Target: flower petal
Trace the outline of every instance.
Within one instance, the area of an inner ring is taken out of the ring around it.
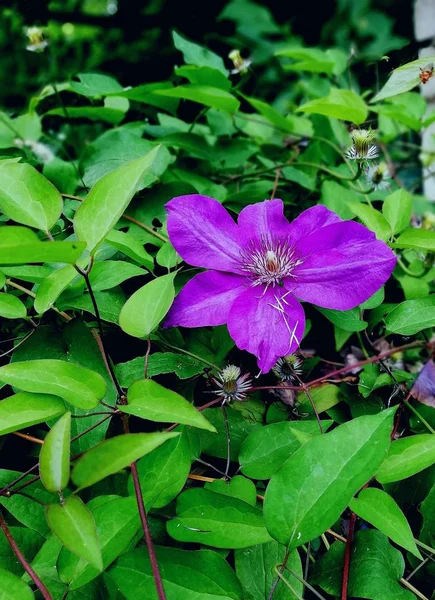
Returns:
[[[351,221],[331,224],[322,228],[298,243],[297,252],[299,257],[306,257],[303,263],[294,270],[295,279],[290,282],[292,293],[298,298],[322,307],[340,310],[347,310],[357,306],[372,296],[389,278],[397,261],[395,255],[385,243],[376,239],[374,234],[362,225]]]
[[[235,275],[213,271],[208,271],[197,274],[183,288],[176,298],[168,314],[164,327],[173,327],[177,326],[190,327],[215,326],[226,323],[231,306],[234,301],[244,290],[246,279]]]
[[[304,211],[293,221],[291,223],[288,230],[288,234],[292,243],[294,244],[320,229],[333,223],[342,222],[341,218],[334,212],[321,205],[317,205]]]
[[[245,244],[255,239],[259,239],[274,236],[284,236],[288,235],[289,222],[284,215],[284,206],[282,200],[278,199],[268,200],[249,205],[243,208],[238,217],[239,234]]]
[[[305,318],[303,309],[299,302],[281,288],[270,288],[266,291],[255,287],[250,287],[241,293],[234,302],[231,307],[228,320],[229,333],[240,349],[249,351],[257,357],[259,366],[262,372],[268,372],[275,364],[278,358],[294,351],[299,345],[303,335],[305,326]]]
[[[190,265],[224,271],[237,272],[237,267],[240,260],[241,249],[237,240],[237,225],[226,210],[217,200],[201,195],[187,195],[176,197],[166,204],[168,215],[167,227],[170,240],[179,255]]]

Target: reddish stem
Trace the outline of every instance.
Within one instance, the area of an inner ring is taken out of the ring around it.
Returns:
[[[131,471],[139,513],[150,560],[157,593],[159,600],[166,600],[165,592],[163,585],[152,538],[150,531],[146,512],[142,492],[139,481],[136,463],[131,463]]]
[[[356,517],[355,513],[352,512],[350,516],[349,527],[349,531],[347,536],[345,553],[344,562],[342,583],[341,596],[341,600],[347,600],[348,596],[348,587],[350,568],[351,554],[354,531],[355,527]]]
[[[10,546],[15,555],[22,565],[25,570],[41,593],[45,600],[52,600],[52,597],[42,581],[41,580],[30,565],[19,548],[12,535],[6,523],[0,514],[0,526],[3,531]]]

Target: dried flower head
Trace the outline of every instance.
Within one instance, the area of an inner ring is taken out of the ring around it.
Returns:
[[[367,182],[376,190],[386,189],[389,188],[390,184],[391,177],[386,164],[384,163],[380,163],[376,165],[371,165],[367,166],[366,170],[366,174]]]
[[[48,41],[45,37],[43,30],[38,27],[29,27],[26,31],[26,35],[28,39],[28,43],[26,49],[33,52],[43,52],[48,45]]]
[[[14,142],[15,146],[22,148],[25,147],[30,149],[38,160],[43,164],[47,164],[55,159],[55,155],[49,146],[37,141],[17,138]]]
[[[377,147],[371,143],[375,138],[375,134],[372,130],[358,129],[351,132],[353,144],[346,153],[346,157],[350,160],[363,161],[372,160],[378,157],[379,153]]]
[[[228,365],[213,380],[218,388],[217,395],[223,398],[224,403],[228,403],[234,401],[242,401],[246,399],[247,392],[252,386],[252,382],[249,374],[241,374],[240,368],[234,365]]]
[[[302,374],[302,361],[299,357],[294,354],[291,354],[284,357],[279,358],[275,365],[273,369],[274,374],[282,381],[292,381],[297,378],[295,378],[295,374],[298,375]]]
[[[231,74],[245,74],[249,68],[252,63],[252,61],[248,59],[244,59],[241,55],[240,51],[235,49],[230,52],[228,56],[233,63],[234,67],[235,68],[231,70]]]

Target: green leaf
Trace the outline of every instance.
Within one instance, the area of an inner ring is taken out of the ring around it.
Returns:
[[[168,352],[157,352],[149,355],[148,366],[148,376],[151,378],[161,374],[174,373],[181,379],[188,379],[203,372],[205,364],[187,355]],[[121,387],[129,387],[135,381],[143,378],[144,371],[145,357],[138,357],[127,362],[119,364],[115,366],[115,371],[120,383]]]
[[[146,173],[152,172],[162,147],[158,146],[143,157],[127,164],[106,175],[98,181],[77,210],[74,220],[74,228],[79,239],[87,242],[89,252],[93,252],[101,240],[105,237],[118,221],[133,197],[141,180]]]
[[[250,97],[243,96],[253,107],[257,111],[267,119],[271,123],[285,132],[296,133],[302,135],[313,136],[313,127],[311,122],[307,119],[292,115],[288,115],[285,117],[269,104],[260,100]]]
[[[377,415],[360,417],[341,425],[331,432],[324,435],[315,437],[293,454],[280,470],[273,475],[267,488],[264,505],[265,521],[270,534],[278,541],[293,549],[320,535],[338,519],[355,493],[376,474],[388,450],[392,425],[392,419],[395,409],[389,409]]]
[[[4,435],[8,433],[29,427],[36,424],[45,422],[62,415],[66,411],[64,403],[61,399],[51,395],[45,394],[36,394],[25,392],[21,392],[17,394],[4,399],[0,403],[0,435]]]
[[[381,305],[384,300],[385,296],[385,292],[384,287],[382,287],[376,292],[367,300],[360,305],[360,308],[364,310],[369,310],[375,308],[376,308]]]
[[[285,555],[285,548],[274,540],[270,542],[235,551],[235,565],[236,573],[243,587],[246,600],[265,600],[268,596],[276,578],[275,566],[282,563]],[[280,580],[273,596],[274,600],[300,600],[303,593],[303,584],[295,579],[286,571],[285,577],[289,580],[296,595]],[[303,577],[301,560],[296,550],[290,553],[287,562],[287,567],[301,578]]]
[[[147,272],[137,266],[127,262],[119,260],[112,261],[109,260],[94,264],[89,277],[92,288],[94,292],[102,291],[113,288],[127,280],[135,277],[147,275]]]
[[[162,577],[163,585],[168,600],[242,600],[243,595],[240,583],[227,561],[217,553],[210,550],[187,551],[178,548],[156,547],[156,554]],[[155,583],[147,549],[142,547],[122,556],[110,572],[123,596],[128,600],[149,600],[156,597]]]
[[[106,384],[101,375],[83,367],[60,360],[42,359],[11,363],[0,368],[0,381],[28,392],[47,393],[59,396],[68,402],[80,408],[94,408],[106,393]]]
[[[351,558],[348,587],[348,596],[354,598],[363,598],[371,600],[415,600],[415,596],[398,583],[404,572],[404,561],[401,553],[390,545],[387,537],[378,531],[366,529],[356,532]],[[313,569],[311,584],[319,585],[328,593],[338,598],[341,592],[345,548],[345,544],[337,541],[332,545],[330,549],[315,565]]]
[[[190,403],[174,391],[165,388],[151,379],[143,379],[133,383],[129,389],[127,394],[128,404],[119,407],[122,412],[153,421],[162,422],[173,422],[192,426],[214,432],[216,432],[215,427],[209,423],[203,415]]]
[[[171,98],[176,98],[188,100],[214,108],[232,112],[232,113],[238,110],[240,103],[234,96],[225,90],[211,86],[187,84],[168,89],[155,90],[155,94]]]
[[[412,335],[430,327],[435,326],[435,295],[406,301],[401,303],[390,312],[385,319],[385,325],[388,332],[404,335]]]
[[[338,386],[330,384],[325,384],[318,387],[313,388],[310,392],[311,397],[318,413],[321,413],[327,411],[334,406],[343,400],[345,396],[344,395]],[[305,413],[313,414],[313,410],[310,399],[308,397],[303,391],[297,393],[296,399],[299,406],[301,406],[301,411]],[[325,429],[330,425],[330,421],[321,422],[324,423]],[[319,432],[319,427],[316,420],[317,430]]]
[[[72,480],[77,487],[81,489],[85,488],[127,467],[132,463],[173,437],[180,435],[179,433],[135,433],[120,435],[106,440],[92,448],[79,458],[74,467],[72,473]]]
[[[121,288],[117,287],[103,292],[94,292],[95,300],[98,307],[100,318],[105,321],[109,321],[118,325],[120,312],[125,302],[125,296]],[[57,308],[61,310],[74,309],[86,311],[96,316],[96,313],[94,305],[89,294],[72,297],[60,297],[57,304]]]
[[[125,551],[136,535],[140,527],[140,522],[136,498],[132,497],[123,498],[117,497],[99,497],[90,501],[88,507],[92,513],[95,523],[102,556],[103,568],[107,569],[117,557]],[[67,583],[70,583],[70,590],[78,589],[98,577],[99,571],[92,565],[77,557],[64,547],[60,554],[57,566],[59,571],[60,578]],[[95,506],[95,500],[107,500]]]
[[[307,434],[307,440],[320,433],[317,421],[287,422],[275,423],[253,430],[240,447],[239,462],[242,473],[251,478],[258,479],[269,479],[303,443],[294,433],[301,433]]]
[[[192,84],[209,86],[219,88],[227,91],[231,89],[231,83],[227,77],[222,72],[208,66],[183,65],[185,66],[175,68],[175,74],[178,76],[187,78]]]
[[[0,208],[9,219],[47,232],[54,226],[61,214],[63,204],[61,195],[51,183],[30,164],[9,162],[0,166]]]
[[[313,100],[299,107],[296,111],[312,114],[320,114],[344,120],[350,121],[359,125],[366,120],[368,113],[368,108],[363,99],[354,92],[350,90],[338,89],[333,88],[328,96]]]
[[[177,541],[197,543],[213,546],[217,548],[242,548],[270,541],[271,539],[265,527],[261,510],[237,498],[209,491],[205,489],[198,488],[189,490],[181,494],[177,500],[177,518],[167,521],[167,532]]]
[[[28,561],[32,561],[45,539],[37,532],[27,528],[19,526],[9,526],[10,531],[18,546]],[[9,545],[5,536],[0,537],[0,568],[7,570],[10,573],[22,577],[22,565],[18,562],[14,553]]]
[[[47,521],[52,531],[65,547],[78,556],[86,561],[100,571],[103,569],[103,565],[100,547],[97,534],[95,522],[92,514],[86,506],[77,496],[71,495],[65,500],[63,504],[51,504],[46,508]]]
[[[412,199],[411,194],[404,189],[398,189],[384,200],[382,211],[384,216],[391,228],[392,233],[396,234],[408,227],[411,218],[412,210]]]
[[[225,425],[222,411],[213,408],[203,410],[202,412],[209,422],[216,428],[218,433],[214,433],[202,430],[198,432],[201,440],[202,449],[205,454],[226,459],[228,454],[227,437]],[[226,410],[229,427],[231,441],[230,448],[230,455],[232,460],[237,460],[240,450],[241,445],[253,429],[259,427],[258,423],[254,423],[243,416],[240,411],[228,406]]]
[[[211,482],[205,483],[204,488],[213,492],[237,498],[254,506],[256,506],[257,498],[257,492],[255,484],[249,479],[240,475],[234,475],[229,482],[222,479],[217,479]]]
[[[228,72],[225,67],[222,58],[213,52],[204,47],[191,42],[184,38],[174,31],[173,34],[173,39],[175,47],[183,53],[184,60],[186,64],[190,65],[205,66],[210,67],[219,71],[224,75],[227,76]]]
[[[394,70],[387,82],[381,90],[370,102],[376,102],[408,91],[417,86],[420,82],[420,69],[424,69],[428,63],[435,62],[435,57],[425,57],[406,64]]]
[[[10,226],[6,227],[0,227],[0,265],[11,265],[23,263],[56,262],[75,263],[86,247],[86,243],[80,242],[41,242],[34,232],[24,227],[16,226]]]
[[[55,535],[51,534],[42,546],[33,560],[31,566],[40,578],[42,578],[53,598],[61,598],[65,591],[65,585],[59,580],[56,563],[59,553],[62,547],[61,543]],[[28,583],[31,583],[31,579],[26,572],[22,579]]]
[[[38,314],[42,314],[52,307],[60,295],[75,278],[79,276],[75,268],[71,265],[67,265],[52,272],[38,287],[34,303],[35,310]]]
[[[13,319],[26,318],[27,314],[26,308],[23,302],[17,297],[7,293],[0,292],[0,317],[9,319]]]
[[[335,325],[346,331],[352,331],[350,332],[361,331],[367,328],[368,323],[360,319],[360,312],[358,308],[351,309],[346,311],[341,311],[330,309],[321,308],[316,306],[317,310],[322,313],[325,317]]]
[[[399,439],[392,442],[390,449],[376,476],[379,482],[383,484],[403,480],[431,466],[435,461],[435,436],[431,434],[421,434],[413,436]]]
[[[175,293],[174,284],[174,280],[176,273],[170,273],[153,280],[148,283],[135,292],[127,301],[121,311],[119,320],[121,329],[133,337],[144,338],[148,336],[157,327],[168,311],[173,302]]]
[[[119,124],[125,118],[125,110],[122,110],[108,106],[82,106],[80,107],[72,106],[65,107],[68,114],[68,118],[75,119],[88,119],[92,121],[104,121],[113,125]],[[66,119],[64,107],[60,108],[54,108],[46,112],[43,116],[58,116]]]
[[[435,231],[423,229],[408,229],[403,232],[391,246],[395,248],[413,248],[421,250],[435,251]]]
[[[89,97],[103,96],[108,94],[122,92],[124,88],[114,78],[98,73],[79,73],[77,76],[80,82],[71,81],[70,86],[73,91],[82,95]]]
[[[137,464],[138,474],[144,501],[147,511],[153,508],[160,508],[170,503],[184,487],[191,465],[191,450],[187,431],[183,431],[182,435],[173,439],[158,447],[139,460]],[[134,496],[134,489],[131,476],[129,482],[129,492]]]
[[[105,238],[105,242],[141,265],[145,266],[147,269],[152,270],[154,266],[153,260],[150,254],[145,250],[143,246],[133,235],[113,229]]]
[[[177,99],[167,98],[158,95],[158,91],[162,89],[172,88],[173,87],[171,83],[167,81],[144,84],[131,88],[127,89],[122,92],[117,93],[116,95],[138,102],[158,107],[172,113],[176,112],[179,103]]]
[[[55,424],[47,435],[42,446],[39,458],[39,470],[42,483],[47,490],[54,493],[60,492],[68,485],[70,470],[70,451],[71,429],[71,412],[66,412]]]
[[[34,594],[30,587],[17,576],[2,568],[0,568],[0,596],[1,600],[34,600]]]
[[[347,188],[333,180],[323,180],[321,187],[321,203],[338,214],[343,220],[349,220],[354,218],[354,214],[349,207],[349,202],[359,202],[360,196],[356,192]]]
[[[376,488],[362,489],[357,498],[353,498],[349,504],[349,508],[361,518],[368,522],[390,538],[394,542],[409,551],[421,561],[422,557],[416,546],[411,529],[405,516],[393,498],[384,491]]]
[[[359,202],[347,202],[350,209],[366,227],[375,233],[377,238],[384,241],[388,240],[391,235],[392,231],[389,223],[381,213],[370,206]]]

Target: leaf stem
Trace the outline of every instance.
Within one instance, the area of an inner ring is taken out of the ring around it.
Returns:
[[[273,582],[267,598],[267,600],[272,600],[273,597],[277,586],[282,576],[282,572],[283,572],[289,559],[290,553],[288,548],[286,548],[286,551],[283,560],[281,564],[275,568],[277,575],[277,576]]]
[[[350,517],[349,526],[349,530],[346,542],[346,546],[344,560],[343,572],[341,594],[341,600],[347,600],[348,596],[348,588],[350,568],[351,554],[354,531],[355,527],[356,517],[355,513],[351,512]]]
[[[8,542],[12,550],[19,561],[34,583],[42,595],[45,600],[52,600],[52,597],[44,584],[28,562],[19,548],[8,527],[1,514],[0,515],[0,526],[3,531]]]

